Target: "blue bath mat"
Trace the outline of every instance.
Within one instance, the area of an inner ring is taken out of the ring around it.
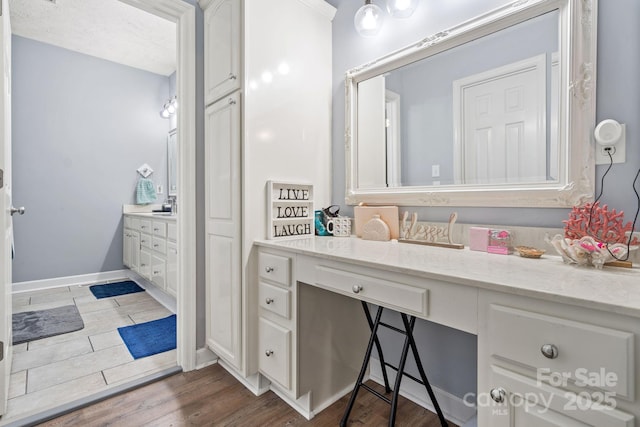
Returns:
[[[132,356],[137,359],[159,353],[165,352],[176,348],[176,315],[175,314],[165,318],[135,325],[118,328],[118,331]]]
[[[98,299],[106,298],[111,297],[140,292],[146,291],[138,285],[132,281],[124,281],[122,282],[112,283],[97,285],[93,285],[89,287],[94,296]]]

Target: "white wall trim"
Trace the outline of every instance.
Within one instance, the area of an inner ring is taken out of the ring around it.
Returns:
[[[476,409],[472,407],[467,406],[462,399],[432,385],[432,388],[446,419],[458,425],[463,425],[476,415]],[[402,381],[400,389],[400,395],[425,408],[435,413],[434,408],[424,386],[405,376]],[[378,360],[372,359],[370,366],[370,379],[384,386],[380,364]],[[389,383],[393,385],[396,376],[396,372],[392,370],[388,370]]]
[[[153,283],[149,281],[134,271],[132,270],[124,270],[128,275],[129,279],[134,281],[140,286],[146,290],[149,295],[161,304],[166,308],[173,313],[177,313],[177,303],[175,298],[170,295],[166,293]]]
[[[17,293],[47,289],[68,286],[75,286],[91,284],[102,282],[106,283],[121,280],[125,280],[129,278],[128,270],[116,270],[112,271],[86,274],[45,279],[31,281],[17,282],[12,284],[12,293]]]
[[[125,3],[175,22],[177,34],[177,57],[176,94],[179,101],[180,111],[178,115],[178,204],[180,213],[177,218],[178,238],[177,243],[178,247],[177,338],[177,362],[185,372],[195,369],[196,363],[196,199],[195,187],[196,183],[196,134],[195,130],[196,114],[196,69],[195,6],[182,0],[119,0]]]
[[[227,363],[222,359],[218,359],[218,364],[222,367],[244,386],[246,388],[250,391],[257,396],[259,396],[270,390],[270,382],[261,375],[257,374],[245,377],[240,374],[235,367]]]
[[[196,350],[196,369],[201,369],[214,364],[218,361],[218,356],[213,353],[209,348],[205,347]]]

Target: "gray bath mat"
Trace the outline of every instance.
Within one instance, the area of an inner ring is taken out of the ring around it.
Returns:
[[[75,304],[51,309],[35,311],[22,312],[13,314],[12,322],[13,332],[13,345],[23,343],[79,330],[84,328],[84,324],[79,312]]]

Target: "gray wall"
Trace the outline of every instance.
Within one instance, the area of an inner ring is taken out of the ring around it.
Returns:
[[[613,208],[625,211],[627,220],[632,220],[636,209],[636,200],[631,184],[640,164],[640,144],[637,137],[640,124],[640,103],[637,95],[640,91],[640,50],[634,47],[627,48],[629,40],[640,40],[640,28],[636,22],[640,12],[640,3],[636,0],[599,1],[598,21],[597,120],[612,118],[627,124],[627,163],[614,167],[608,176],[602,201]],[[347,70],[487,11],[507,3],[507,0],[487,0],[467,2],[423,1],[409,20],[388,20],[376,38],[361,38],[353,28],[353,16],[363,2],[348,0],[326,0],[338,9],[333,24],[333,114],[333,203],[342,206],[341,213],[351,215],[352,209],[344,204],[345,185],[344,130],[344,75]],[[416,329],[427,374],[431,375],[433,384],[457,396],[476,389],[476,340],[474,336],[426,322],[417,322]],[[569,209],[537,209],[455,208],[461,223],[495,224],[552,227],[560,227],[568,215]],[[409,208],[418,212],[420,220],[447,221],[452,208]],[[598,166],[596,176],[599,192],[599,181],[606,167]],[[393,347],[393,341],[389,338],[384,341]],[[373,0],[383,8],[381,0]]]
[[[155,171],[151,178],[166,189],[166,138],[170,122],[160,117],[159,112],[163,103],[169,96],[169,81],[167,77],[136,69],[13,35],[12,59],[13,63],[12,101],[14,206],[26,206],[27,214],[14,220],[16,254],[13,263],[13,281],[18,282],[122,269],[122,205],[135,203],[135,189],[138,178],[136,168],[147,162]]]

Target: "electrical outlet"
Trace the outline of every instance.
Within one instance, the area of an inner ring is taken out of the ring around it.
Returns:
[[[596,153],[595,154],[596,165],[609,165],[611,161],[609,155],[610,153],[614,163],[624,163],[626,160],[626,128],[625,124],[622,124],[622,134],[618,142],[613,145],[606,146],[596,143],[595,146]]]
[[[432,177],[439,177],[440,175],[440,165],[432,165]]]
[[[163,186],[161,185],[157,185],[157,194],[162,194],[163,192]]]

